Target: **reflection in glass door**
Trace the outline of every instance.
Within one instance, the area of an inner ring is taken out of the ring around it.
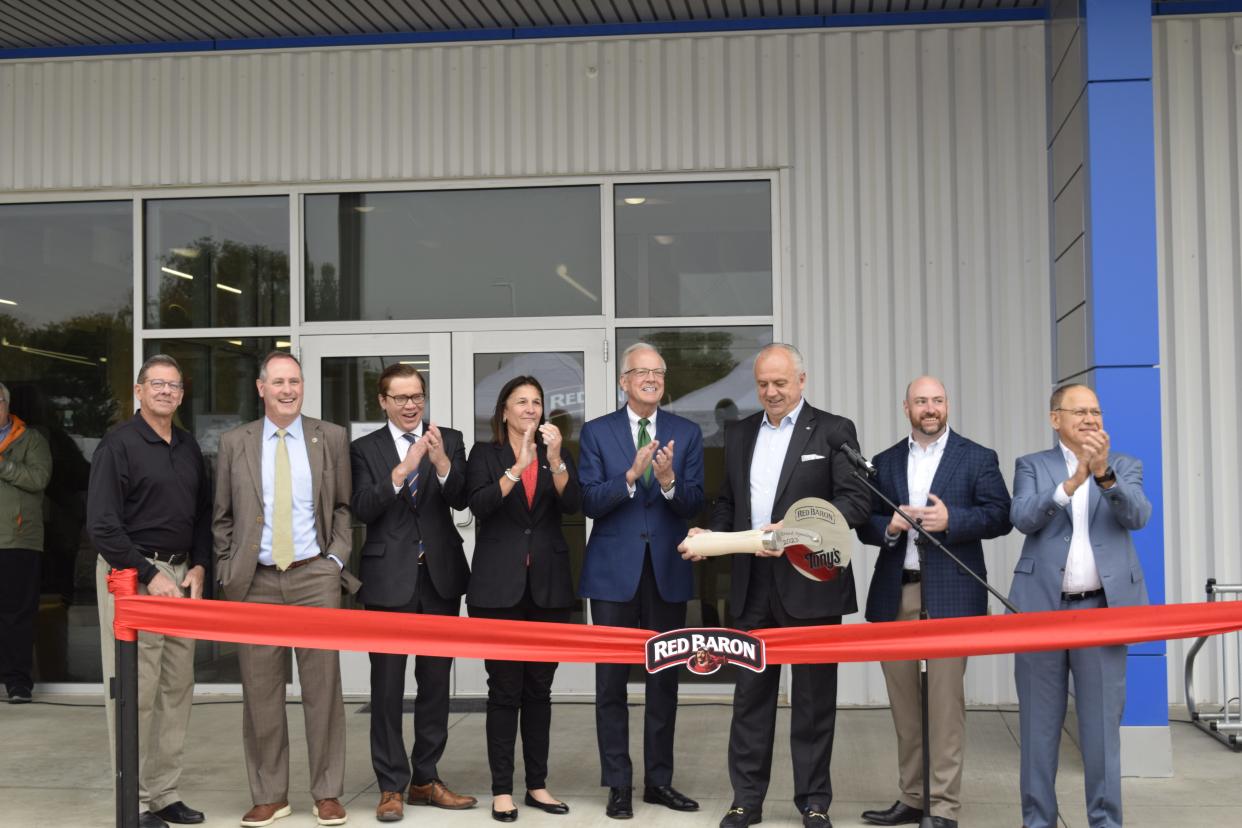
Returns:
[[[397,362],[414,364],[427,380],[426,417],[435,423],[452,423],[452,398],[448,334],[395,334],[391,335],[358,335],[302,336],[301,355],[306,383],[305,414],[332,422],[345,428],[351,442],[385,425],[385,416],[378,402],[378,377],[386,367]],[[346,694],[369,694],[369,660],[366,653],[341,652],[342,687]],[[353,574],[358,575],[360,550],[365,538],[365,526],[355,521],[353,529],[353,548],[349,566]],[[407,689],[412,696],[416,685],[413,678],[414,659],[407,663]],[[342,595],[342,608],[359,607],[353,596]]]
[[[518,375],[534,376],[543,387],[545,419],[561,428],[566,453],[577,464],[579,439],[583,423],[610,410],[604,356],[605,333],[601,330],[453,333],[455,412],[473,412],[472,423],[461,426],[469,444],[491,442],[490,421],[501,389],[507,381]],[[572,578],[576,589],[586,544],[587,520],[580,513],[565,516],[562,526],[569,547]],[[557,672],[553,690],[560,694],[593,692],[593,664],[563,664]],[[481,660],[457,659],[456,676],[457,694],[482,695],[486,693],[486,677]],[[572,623],[588,623],[585,602],[579,601],[574,608]],[[468,557],[473,555],[474,525],[463,531]]]

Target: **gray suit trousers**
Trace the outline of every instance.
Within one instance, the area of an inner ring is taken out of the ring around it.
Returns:
[[[1055,785],[1062,729],[1067,707],[1069,675],[1073,676],[1075,704],[1084,772],[1087,817],[1091,828],[1119,828],[1122,824],[1120,757],[1120,728],[1125,699],[1126,646],[1112,646],[1016,654],[1015,675],[1020,707],[1021,770],[1020,775],[1022,812],[1025,828],[1054,828],[1059,824]],[[1106,606],[1102,596],[1072,603],[1063,602],[1060,608],[1080,610]]]

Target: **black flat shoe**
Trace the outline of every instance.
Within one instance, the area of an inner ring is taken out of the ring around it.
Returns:
[[[650,804],[659,804],[676,811],[690,812],[699,810],[699,803],[676,790],[670,785],[663,786],[648,786],[644,788],[643,802]]]
[[[533,797],[528,791],[525,796],[525,804],[543,811],[546,813],[556,815],[563,815],[569,813],[569,806],[563,802],[559,802],[551,804],[541,802]]]
[[[509,823],[517,821],[518,817],[518,809],[516,808],[504,811],[498,811],[494,808],[491,808],[491,815],[494,821]]]
[[[202,812],[191,808],[182,801],[177,801],[153,813],[167,823],[184,824],[196,824],[204,822],[205,816]]]

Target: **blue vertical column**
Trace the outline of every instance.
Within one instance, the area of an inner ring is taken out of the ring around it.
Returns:
[[[1134,536],[1152,603],[1164,603],[1163,495],[1156,229],[1155,159],[1152,87],[1152,36],[1150,4],[1133,0],[1059,0],[1053,3],[1049,28],[1049,159],[1052,205],[1056,382],[1079,380],[1091,385],[1099,396],[1114,449],[1140,458],[1144,466],[1144,488],[1154,507],[1150,523]],[[1123,725],[1123,772],[1134,777],[1172,775],[1168,712],[1166,643],[1152,642],[1131,647],[1128,662],[1127,701]]]

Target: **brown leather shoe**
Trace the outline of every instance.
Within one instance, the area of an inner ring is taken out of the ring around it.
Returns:
[[[403,819],[403,796],[400,792],[392,791],[382,791],[381,798],[376,810],[376,820],[383,822],[395,822]]]
[[[289,816],[292,812],[290,805],[286,801],[278,803],[255,804],[242,818],[239,824],[244,828],[263,828],[270,825],[277,819]]]
[[[458,795],[451,791],[439,780],[434,780],[424,785],[411,784],[409,788],[407,802],[413,805],[428,805],[451,810],[462,810],[472,808],[477,804],[477,799],[470,796]]]
[[[326,826],[343,825],[347,820],[347,813],[337,797],[316,800],[313,811],[319,825]]]

